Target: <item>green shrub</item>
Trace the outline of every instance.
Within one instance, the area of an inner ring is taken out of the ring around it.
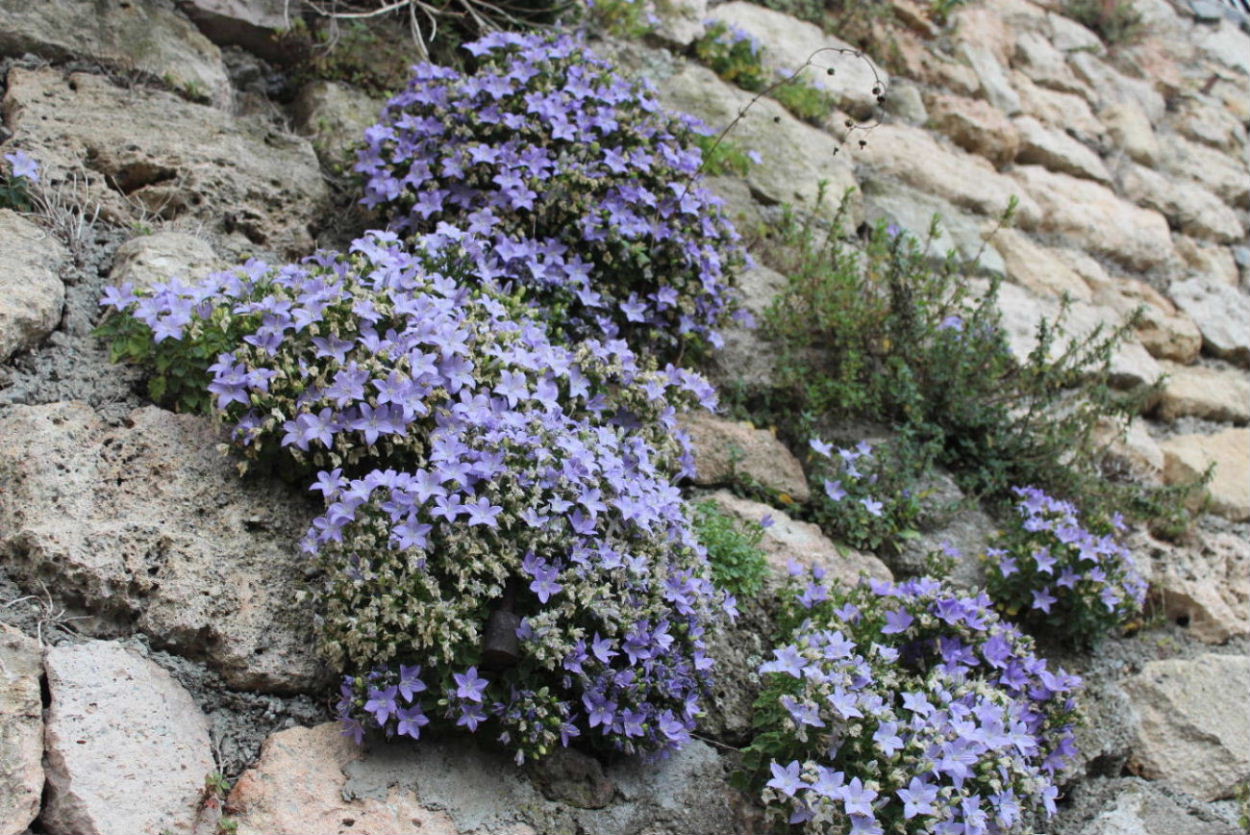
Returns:
[[[759,546],[765,529],[762,523],[743,523],[722,511],[716,501],[708,500],[695,505],[694,521],[696,536],[707,551],[714,581],[718,587],[740,598],[754,596],[761,591],[767,572],[767,563]]]
[[[1063,320],[1040,324],[1035,349],[1020,362],[1009,351],[996,306],[997,282],[990,281],[983,292],[976,293],[955,253],[936,261],[931,251],[937,224],[923,243],[882,222],[869,230],[861,249],[843,239],[844,204],[827,227],[786,214],[772,259],[789,278],[788,287],[765,316],[767,333],[779,344],[777,391],[769,407],[788,423],[789,433],[798,440],[814,436],[813,426],[863,418],[897,427],[912,450],[932,450],[936,462],[951,469],[966,491],[1006,500],[1015,486],[1034,485],[1090,511],[1123,511],[1139,518],[1172,519],[1182,512],[1176,493],[1106,482],[1100,468],[1101,450],[1093,440],[1095,426],[1105,417],[1120,423],[1140,411],[1152,388],[1120,393],[1110,385],[1110,360],[1133,323],[1112,329],[1102,329],[1058,347]]]

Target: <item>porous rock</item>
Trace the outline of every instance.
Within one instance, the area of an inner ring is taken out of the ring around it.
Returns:
[[[1203,186],[1187,180],[1170,179],[1148,168],[1130,163],[1120,168],[1120,180],[1125,195],[1143,206],[1163,213],[1174,227],[1193,237],[1225,244],[1240,240],[1244,237],[1244,230],[1236,212]]]
[[[940,93],[928,97],[927,108],[934,128],[945,135],[962,148],[987,159],[999,167],[1015,159],[1020,147],[1020,136],[1016,126],[998,110],[984,101],[957,96],[946,93]]]
[[[289,32],[304,10],[303,0],[177,0],[178,6],[210,40],[219,45],[239,46],[272,62],[284,64],[298,61],[306,52],[296,38],[290,37]]]
[[[752,314],[755,323],[743,323],[732,320],[721,329],[724,345],[711,356],[708,369],[709,379],[723,390],[739,388],[749,392],[765,390],[772,384],[778,347],[766,339],[761,328],[765,313],[774,301],[785,289],[788,283],[786,277],[763,265],[755,265],[738,276],[737,283],[744,309]]]
[[[1210,353],[1250,368],[1250,297],[1235,287],[1205,278],[1194,278],[1171,284],[1167,293],[1178,307],[1191,317],[1201,330],[1204,346]]]
[[[46,758],[48,795],[41,819],[44,830],[54,835],[160,835],[165,832],[189,832],[194,825],[206,777],[215,770],[207,721],[188,692],[163,669],[112,641],[90,641],[76,645],[64,645],[48,649],[45,664],[51,698],[46,728]]]
[[[232,92],[220,50],[183,17],[156,0],[101,0],[57,0],[53,2],[31,2],[27,0],[0,0],[0,55],[35,54],[55,62],[83,58],[123,71],[135,70],[159,80],[193,98],[207,100],[221,107],[230,103]]]
[[[109,427],[83,402],[13,407],[0,418],[0,484],[6,500],[0,503],[0,552],[14,578],[31,586],[42,580],[60,600],[80,605],[96,617],[79,625],[107,635],[131,624],[161,646],[208,661],[234,687],[289,693],[316,687],[323,681],[312,638],[310,609],[298,597],[305,564],[297,544],[314,516],[314,507],[276,479],[240,479],[234,462],[216,448],[222,438],[210,420],[147,407],[131,412],[127,426]]]
[[[155,284],[178,279],[185,284],[199,281],[209,274],[226,266],[206,240],[184,232],[172,231],[160,231],[153,234],[136,236],[116,250],[110,280],[115,286],[130,281],[136,289],[146,289]]]
[[[309,728],[292,728],[273,735],[264,744],[259,762],[240,778],[229,798],[240,835],[419,831],[436,835],[466,835],[485,832],[507,835],[576,831],[592,835],[677,835],[692,832],[722,835],[737,831],[729,805],[730,794],[719,758],[709,746],[696,741],[660,763],[623,760],[604,769],[604,777],[617,788],[613,801],[602,809],[577,809],[549,801],[505,755],[480,750],[472,740],[423,738],[418,743],[369,741],[363,749],[342,735],[335,723]]]
[[[1250,770],[1250,711],[1246,711],[1246,694],[1250,692],[1250,657],[1209,653],[1190,659],[1177,658],[1148,662],[1139,674],[1123,684],[1137,712],[1136,737],[1129,766],[1138,774],[1185,791],[1204,801],[1230,797],[1234,788]]]
[[[792,563],[806,567],[815,565],[824,569],[830,577],[851,585],[863,578],[890,580],[892,575],[888,567],[876,557],[833,542],[815,524],[796,520],[768,505],[739,497],[726,490],[715,492],[711,497],[725,512],[748,524],[758,524],[766,517],[771,517],[773,523],[765,529],[759,546],[775,576],[785,576]]]
[[[384,103],[351,86],[336,81],[316,80],[304,86],[293,104],[294,123],[298,132],[309,138],[323,163],[331,167],[347,171],[355,161],[355,149],[363,144],[365,130],[377,121]]]
[[[67,78],[57,71],[11,69],[3,105],[6,122],[22,143],[44,165],[44,177],[53,185],[74,177],[85,178],[87,203],[99,204],[103,217],[125,224],[135,223],[145,212],[165,220],[182,218],[205,221],[217,232],[239,238],[241,248],[261,248],[288,256],[306,254],[313,246],[310,228],[330,196],[312,148],[304,138],[280,133],[259,121],[231,118],[220,111],[184,101],[171,94],[144,88],[121,89],[102,76],[76,72]]]
[[[1220,644],[1231,638],[1250,634],[1250,542],[1230,532],[1201,531],[1193,544],[1175,545],[1156,541],[1142,534],[1142,542],[1132,542],[1134,552],[1149,559],[1151,595],[1164,616],[1187,629],[1194,637],[1207,643]]]
[[[1019,150],[1015,158],[1021,164],[1039,164],[1050,170],[1060,172],[1106,184],[1111,184],[1111,175],[1099,155],[1087,146],[1063,132],[1046,126],[1031,116],[1020,116],[1013,122],[1019,137]]]
[[[692,413],[681,418],[681,426],[689,434],[695,460],[695,483],[704,486],[715,486],[745,479],[765,488],[788,496],[801,504],[811,497],[801,464],[772,432],[754,427],[747,423],[728,420],[704,413]]]
[[[1237,208],[1250,208],[1250,169],[1245,161],[1205,145],[1187,140],[1177,134],[1167,133],[1160,136],[1162,152],[1160,164],[1164,172],[1173,176],[1192,179],[1212,192],[1225,202]]]
[[[4,362],[16,352],[35,348],[60,322],[65,296],[65,289],[59,272],[69,259],[64,247],[49,233],[8,209],[0,209],[0,362]]]
[[[1165,458],[1165,480],[1171,484],[1188,482],[1202,475],[1211,465],[1215,465],[1214,475],[1207,487],[1210,511],[1233,521],[1250,520],[1250,429],[1228,429],[1214,434],[1189,434],[1170,437],[1161,443]]]
[[[1100,111],[1099,115],[1116,145],[1132,159],[1146,166],[1153,166],[1158,161],[1161,151],[1151,123],[1146,113],[1138,103],[1131,99],[1112,103]]]
[[[1077,785],[1072,797],[1060,818],[1082,812],[1089,815],[1078,828],[1056,825],[1054,831],[1069,831],[1077,835],[1144,835],[1150,833],[1173,835],[1238,835],[1238,829],[1230,823],[1221,820],[1192,799],[1136,777],[1114,779],[1097,779]]]
[[[43,673],[42,647],[36,641],[8,626],[0,623],[0,835],[22,835],[39,813],[44,780],[42,760],[44,731],[40,681]]]

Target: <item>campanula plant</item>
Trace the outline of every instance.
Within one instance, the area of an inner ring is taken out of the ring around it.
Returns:
[[[1148,587],[1124,541],[1125,523],[1117,514],[1104,521],[1083,516],[1072,503],[1054,499],[1038,488],[1016,488],[1016,517],[1010,520],[996,546],[988,551],[987,589],[998,605],[1011,617],[1051,635],[1087,646],[1140,615]]]
[[[927,577],[896,584],[874,581],[847,590],[795,567],[785,592],[781,619],[785,629],[772,658],[758,668],[764,681],[755,722],[761,730],[747,756],[766,806],[805,833],[975,834],[1011,831],[1033,813],[1054,814],[1058,777],[1074,757],[1073,726],[1079,680],[1035,657],[1031,639],[997,617],[986,595],[964,596]]]
[[[697,121],[666,114],[651,90],[626,81],[570,37],[495,33],[465,46],[478,66],[471,74],[425,63],[416,67],[409,87],[389,101],[378,124],[370,128],[356,168],[365,178],[365,205],[381,210],[394,230],[408,237],[432,231],[445,222],[492,243],[488,274],[512,278],[524,286],[539,315],[563,338],[625,338],[633,346],[675,357],[688,347],[720,344],[718,329],[736,309],[735,274],[747,262],[745,253],[716,198],[699,184],[701,154],[694,141]]]
[[[368,728],[416,738],[428,721],[492,732],[521,759],[539,757],[575,738],[625,752],[671,750],[689,738],[712,665],[703,641],[716,609],[734,604],[712,586],[707,559],[673,479],[690,467],[688,451],[676,427],[677,406],[714,405],[712,388],[691,372],[641,362],[621,340],[554,345],[524,307],[479,274],[489,260],[488,245],[448,227],[407,250],[393,233],[375,233],[355,242],[348,254],[321,253],[299,264],[271,267],[258,263],[210,277],[197,288],[158,286],[150,296],[115,290],[106,301],[173,343],[196,338],[198,323],[249,322],[237,345],[215,358],[207,391],[237,446],[250,458],[280,457],[311,473],[327,507],[302,542],[324,578],[317,591],[320,630],[329,658],[345,672],[339,713],[358,737]],[[190,321],[167,319],[191,300]]]
[[[922,509],[919,497],[914,490],[899,481],[897,476],[904,475],[903,481],[909,480],[903,470],[881,456],[880,452],[863,440],[852,447],[841,448],[815,437],[809,441],[808,475],[815,494],[812,515],[819,524],[832,535],[858,548],[875,550],[894,546],[900,538],[915,528]]]

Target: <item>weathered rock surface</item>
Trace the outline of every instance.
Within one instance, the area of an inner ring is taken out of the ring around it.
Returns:
[[[992,240],[1004,259],[1007,276],[1016,283],[1041,296],[1050,296],[1061,298],[1066,295],[1074,299],[1089,302],[1094,297],[1091,288],[1077,271],[1068,266],[1054,251],[1037,243],[1030,237],[1013,229],[1001,229],[996,232]]]
[[[992,217],[1002,214],[1013,195],[1019,197],[1018,217],[1022,223],[1035,224],[1040,217],[1038,204],[1009,177],[998,173],[987,160],[956,149],[951,151],[943,147],[926,131],[901,125],[880,125],[867,136],[867,148],[855,152],[857,162],[874,169],[880,174],[890,175],[923,192],[943,198],[958,206]]]
[[[10,627],[0,624],[0,835],[22,835],[39,813],[44,780],[42,760],[44,731],[40,681],[43,673],[43,653],[39,643]]]
[[[741,29],[758,39],[764,47],[762,58],[765,67],[789,74],[810,58],[814,62],[808,79],[816,79],[835,96],[839,106],[860,120],[870,118],[877,107],[877,90],[884,92],[889,82],[889,74],[865,56],[850,54],[858,52],[849,44],[827,34],[817,26],[763,6],[741,0],[733,0],[715,6],[709,14],[713,18]],[[836,70],[832,80],[824,73],[829,68]]]
[[[1174,227],[1191,236],[1220,243],[1229,243],[1242,239],[1244,231],[1236,212],[1201,185],[1185,180],[1169,179],[1146,167],[1130,164],[1121,168],[1120,177],[1125,195],[1143,206],[1163,213]]]
[[[109,279],[115,286],[130,281],[137,289],[150,287],[154,284],[178,279],[185,283],[195,282],[215,271],[223,269],[227,266],[217,255],[210,244],[202,238],[184,232],[160,231],[150,235],[142,235],[131,239],[117,249]]]
[[[282,36],[290,30],[304,8],[303,0],[177,0],[178,6],[210,40],[219,45],[240,46],[274,63],[291,63],[304,54],[300,44],[292,42],[296,39]]]
[[[682,50],[704,35],[705,31],[705,22],[708,18],[707,9],[707,0],[661,0],[655,7],[657,21],[654,25],[653,34],[664,42]]]
[[[1203,801],[1230,797],[1234,787],[1250,770],[1250,711],[1246,711],[1246,695],[1250,690],[1250,656],[1206,654],[1192,659],[1169,659],[1147,663],[1140,674],[1123,684],[1137,712],[1136,737],[1130,764],[1138,774],[1186,791]]]
[[[1250,542],[1230,532],[1203,532],[1194,546],[1173,546],[1146,538],[1139,548],[1134,542],[1134,553],[1148,557],[1153,566],[1150,572],[1151,594],[1168,619],[1184,626],[1198,639],[1208,643],[1219,644],[1233,637],[1250,634]]]
[[[752,166],[745,178],[756,198],[768,204],[791,203],[810,211],[816,207],[821,181],[829,182],[825,192],[827,205],[835,206],[845,191],[857,185],[850,164],[844,156],[836,153],[840,143],[829,133],[801,122],[772,99],[762,98],[753,105],[733,130],[733,142],[746,151],[756,151],[762,162]],[[711,71],[699,65],[687,64],[680,72],[659,82],[660,96],[666,107],[698,116],[711,127],[720,130],[738,117],[740,112],[749,105],[754,95],[724,82]],[[853,200],[851,216],[858,222],[858,201]]]
[[[1145,484],[1162,485],[1165,462],[1163,451],[1146,428],[1145,420],[1133,419],[1125,429],[1118,421],[1105,417],[1096,424],[1093,436],[1095,444],[1105,449],[1108,464],[1115,467]]]
[[[1039,164],[1051,170],[1107,184],[1111,183],[1111,175],[1100,156],[1085,145],[1063,132],[1045,126],[1032,116],[1021,116],[1013,121],[1019,137],[1019,149],[1015,159],[1022,164]]]
[[[1006,271],[1004,260],[995,245],[995,239],[985,239],[993,224],[985,218],[963,211],[946,200],[928,195],[917,189],[886,179],[865,181],[864,190],[866,217],[873,222],[884,217],[919,241],[927,240],[934,216],[940,219],[937,236],[933,238],[929,251],[934,259],[943,259],[950,250],[956,252],[967,265],[977,258],[977,272],[1003,275]]]
[[[1236,827],[1219,819],[1204,809],[1196,809],[1194,803],[1162,791],[1158,786],[1135,777],[1106,781],[1110,786],[1097,785],[1105,781],[1093,781],[1093,793],[1084,788],[1078,789],[1077,801],[1096,809],[1096,813],[1079,829],[1070,830],[1079,835],[1150,835],[1239,835]],[[1096,797],[1084,797],[1096,793]]]
[[[365,130],[377,121],[384,103],[353,87],[334,81],[316,80],[303,87],[293,105],[293,116],[296,129],[300,134],[309,137],[319,157],[324,164],[347,172],[355,162],[355,149],[363,144]]]
[[[725,512],[747,523],[758,523],[767,516],[771,517],[773,524],[764,530],[760,545],[771,568],[777,576],[784,576],[792,563],[804,566],[816,565],[825,569],[830,576],[852,585],[862,578],[892,580],[892,574],[883,562],[873,555],[862,553],[848,546],[836,544],[823,534],[816,524],[796,520],[768,505],[739,497],[725,490],[721,490],[710,496]]]
[[[1148,116],[1139,104],[1132,100],[1125,100],[1107,105],[1099,114],[1113,141],[1132,159],[1146,166],[1155,166],[1161,153],[1159,144]]]
[[[1119,197],[1110,189],[1096,183],[1034,165],[1016,167],[1013,174],[1018,183],[1017,190],[1023,189],[1040,207],[1040,212],[1031,217],[1021,212],[1019,219],[1025,229],[1064,235],[1082,247],[1115,260],[1132,269],[1142,270],[1168,263],[1176,258],[1164,215],[1137,206]]]
[[[321,675],[311,634],[311,612],[296,598],[304,567],[297,543],[314,516],[313,507],[275,479],[240,479],[233,461],[216,449],[220,438],[211,421],[147,407],[131,413],[128,426],[110,428],[84,403],[60,403],[34,407],[16,406],[0,417],[0,484],[6,500],[0,503],[0,552],[14,578],[30,584],[42,579],[61,600],[81,605],[99,619],[82,623],[105,635],[131,623],[161,646],[208,661],[233,687],[289,692],[318,686]]]
[[[801,464],[772,432],[707,414],[700,413],[682,416],[681,426],[690,436],[696,467],[695,483],[704,486],[727,484],[740,479],[751,481],[767,489],[788,495],[795,501],[803,503],[811,496]]]
[[[776,297],[789,285],[786,277],[767,267],[757,265],[739,275],[737,282],[744,308],[755,318],[755,326],[732,321],[721,329],[725,345],[711,356],[708,372],[711,381],[723,390],[741,388],[747,391],[756,391],[768,388],[772,383],[777,347],[765,340],[760,327],[763,323],[764,314]]]
[[[1093,302],[1126,318],[1140,308],[1141,317],[1136,330],[1137,338],[1152,356],[1185,364],[1193,363],[1199,356],[1202,345],[1201,333],[1190,317],[1179,311],[1173,303],[1147,283],[1121,276],[1112,278],[1091,258],[1071,250],[1060,252],[1060,257],[1077,271],[1093,290]]]
[[[1246,162],[1204,145],[1187,140],[1175,134],[1163,134],[1160,138],[1162,153],[1160,161],[1164,172],[1180,178],[1190,178],[1207,188],[1225,202],[1239,208],[1250,208],[1250,171]]]
[[[1183,366],[1166,362],[1164,369],[1168,376],[1157,407],[1159,417],[1166,421],[1175,421],[1178,417],[1190,416],[1225,422],[1244,423],[1250,420],[1250,377],[1244,372],[1199,366]]]
[[[1210,353],[1230,360],[1240,365],[1250,367],[1250,297],[1236,288],[1222,283],[1200,278],[1196,278],[1171,284],[1168,294],[1178,307],[1191,317],[1201,330],[1204,346]]]
[[[206,777],[215,770],[207,721],[190,695],[165,670],[114,642],[91,641],[77,645],[64,645],[47,650],[45,663],[51,700],[47,721],[46,748],[48,795],[41,819],[44,830],[54,835],[160,835],[165,832],[190,832],[195,822]]]
[[[68,261],[68,254],[60,243],[49,233],[8,209],[0,209],[0,363],[8,360],[14,353],[36,347],[60,322],[65,296],[65,289],[59,273]]]
[[[1235,521],[1250,520],[1250,429],[1229,429],[1215,434],[1194,434],[1173,436],[1161,443],[1165,458],[1165,477],[1168,483],[1186,482],[1202,475],[1211,464],[1216,464],[1214,475],[1207,488],[1212,512]]]
[[[220,50],[183,17],[156,0],[59,0],[55,2],[30,2],[26,0],[0,0],[0,54],[18,56],[28,52],[56,62],[84,58],[123,71],[137,70],[154,79],[158,79],[189,96],[223,106],[230,103],[232,92]]]
[[[723,767],[713,749],[696,741],[660,764],[626,760],[605,769],[605,777],[616,786],[613,802],[601,809],[579,809],[547,801],[523,773],[500,754],[485,753],[463,739],[372,744],[362,749],[343,736],[335,723],[311,728],[294,728],[274,734],[264,745],[259,762],[241,777],[228,800],[238,819],[240,835],[419,831],[436,835],[463,835],[486,832],[508,835],[572,831],[595,835],[682,835],[693,832],[721,835],[737,831],[728,800]]]
[[[211,223],[218,232],[239,235],[242,247],[261,247],[286,255],[306,254],[312,247],[310,227],[329,199],[312,147],[302,138],[280,134],[259,122],[235,120],[212,108],[188,103],[171,94],[141,88],[122,90],[101,76],[75,72],[66,79],[59,71],[12,69],[3,104],[6,124],[45,168],[45,177],[55,184],[79,173],[87,179],[87,199],[100,204],[104,217],[132,224],[143,210],[164,219],[191,218]]]
[[[1016,126],[999,111],[987,102],[943,93],[932,96],[927,101],[928,111],[934,127],[963,149],[983,157],[996,165],[1001,166],[1013,160],[1020,148],[1020,136]]]

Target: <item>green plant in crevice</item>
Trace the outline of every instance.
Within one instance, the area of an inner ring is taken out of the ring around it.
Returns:
[[[0,209],[5,208],[21,211],[30,211],[33,205],[30,189],[39,182],[39,167],[38,162],[21,149],[5,154],[3,158],[9,163],[9,173],[6,175],[0,170]]]
[[[1096,32],[1109,46],[1129,43],[1140,37],[1143,31],[1143,19],[1130,0],[1067,0],[1063,10],[1066,15]]]
[[[1134,324],[1098,329],[1076,339],[1064,335],[1065,313],[1038,326],[1035,346],[1026,358],[1014,356],[1000,323],[996,279],[977,287],[966,275],[967,267],[953,252],[938,260],[931,251],[938,232],[936,219],[923,242],[882,221],[868,230],[861,247],[843,238],[846,200],[829,223],[785,214],[770,259],[789,278],[788,286],[765,316],[766,331],[779,345],[777,387],[772,407],[788,424],[789,435],[804,440],[816,424],[865,419],[896,427],[914,449],[931,449],[935,463],[950,468],[966,491],[1006,500],[1012,487],[1031,484],[1077,503],[1084,511],[1122,511],[1136,518],[1159,519],[1181,513],[1176,493],[1105,481],[1101,468],[1102,449],[1094,442],[1094,427],[1107,416],[1118,423],[1139,412],[1154,390],[1149,386],[1122,392],[1111,385],[1111,358]]]
[[[723,511],[715,501],[707,500],[694,505],[694,525],[696,537],[706,550],[711,567],[713,579],[717,586],[739,598],[752,597],[762,590],[767,568],[763,552],[759,546],[766,526],[772,523],[768,518],[752,523],[741,521]]]

